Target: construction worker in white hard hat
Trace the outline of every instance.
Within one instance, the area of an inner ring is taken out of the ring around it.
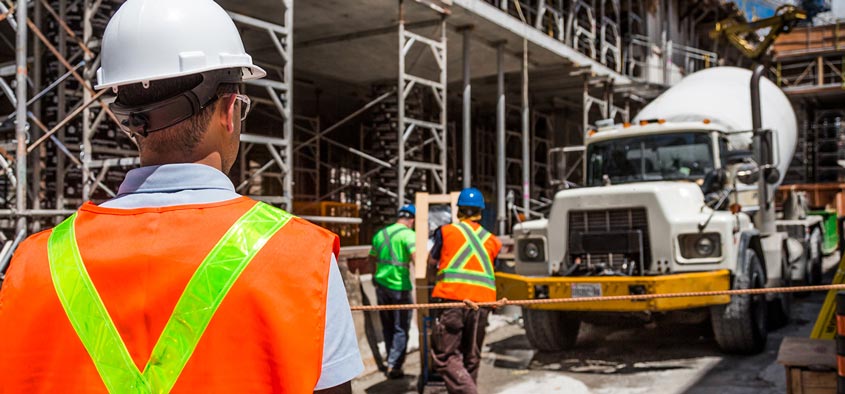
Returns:
[[[0,393],[84,392],[92,393],[351,393],[350,381],[363,370],[347,298],[336,261],[339,245],[337,236],[274,207],[238,195],[227,175],[237,156],[241,124],[249,111],[250,99],[240,91],[240,83],[266,75],[245,51],[237,29],[227,13],[212,0],[127,0],[110,20],[103,39],[97,89],[112,89],[117,97],[111,107],[124,129],[133,134],[139,143],[141,167],[128,172],[116,198],[99,205],[87,203],[55,228],[32,236],[17,249],[0,295],[0,337],[5,341],[0,355]]]
[[[400,208],[396,222],[378,231],[373,238],[369,258],[374,268],[374,281],[378,304],[382,305],[413,304],[411,272],[411,263],[414,259],[416,248],[415,244],[416,240],[414,229],[416,210],[415,205],[406,205]],[[389,310],[379,312],[387,355],[387,363],[386,376],[391,379],[398,379],[404,376],[403,366],[405,360],[412,314],[411,310]]]

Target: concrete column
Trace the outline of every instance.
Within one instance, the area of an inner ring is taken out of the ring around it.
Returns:
[[[463,36],[463,131],[463,187],[467,188],[472,186],[471,177],[472,166],[471,143],[471,83],[470,60],[470,50],[471,32],[472,28],[468,26],[462,30]]]
[[[506,141],[505,128],[505,119],[506,103],[504,73],[504,55],[505,43],[498,43],[497,48],[497,119],[496,123],[497,135],[496,141],[497,151],[497,181],[496,185],[497,193],[497,216],[498,232],[500,235],[506,233],[507,216],[506,207],[506,157],[505,145]]]

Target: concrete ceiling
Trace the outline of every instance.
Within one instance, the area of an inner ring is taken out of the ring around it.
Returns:
[[[398,1],[382,0],[318,0],[294,0],[294,70],[364,86],[376,83],[396,83],[398,64]],[[495,44],[503,43],[505,50],[505,72],[517,72],[520,68],[524,36],[529,38],[530,69],[558,68],[567,72],[575,65],[582,67],[592,67],[594,73],[609,72],[620,83],[625,83],[627,79],[609,70],[541,32],[524,26],[517,20],[499,11],[480,0],[455,0],[447,19],[448,77],[450,82],[460,81],[462,73],[462,54],[463,38],[460,30],[466,26],[473,26],[470,59],[472,78],[492,77],[497,71]],[[440,33],[439,13],[414,1],[406,0],[405,5],[405,20],[411,31],[432,38],[438,38]],[[224,0],[220,3],[230,10],[279,24],[283,22],[283,8],[281,0],[252,0],[248,2]],[[276,64],[281,63],[281,59],[265,31],[243,26],[243,34],[249,52],[260,62]],[[427,47],[416,43],[406,60],[408,73],[434,80],[437,76],[436,62]]]

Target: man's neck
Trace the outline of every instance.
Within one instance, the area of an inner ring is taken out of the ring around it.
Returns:
[[[184,157],[179,157],[179,154],[175,152],[162,154],[157,154],[141,155],[141,166],[154,166],[172,164],[199,164],[211,167],[223,172],[222,161],[219,154],[211,154],[186,160]]]

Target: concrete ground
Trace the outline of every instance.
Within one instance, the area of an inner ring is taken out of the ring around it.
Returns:
[[[531,348],[518,321],[504,316],[496,316],[488,329],[479,381],[480,393],[514,393],[621,394],[655,393],[670,394],[770,394],[786,392],[784,368],[775,362],[780,343],[785,336],[808,336],[824,299],[825,293],[815,293],[805,297],[796,297],[793,306],[793,321],[788,325],[771,332],[766,350],[755,356],[727,356],[718,351],[708,323],[695,325],[669,324],[618,328],[583,325],[576,350],[559,353],[538,353]],[[353,382],[353,392],[372,394],[416,393],[417,376],[420,370],[418,352],[408,355],[405,380],[388,380],[379,372],[360,377]],[[829,272],[838,262],[838,256],[830,256],[824,262]],[[828,272],[828,282],[833,273]]]

